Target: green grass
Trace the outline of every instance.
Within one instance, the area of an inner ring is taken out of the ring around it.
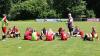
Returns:
[[[40,32],[40,30],[44,27],[48,28],[46,29],[52,28],[53,30],[53,31],[57,32],[58,28],[61,27],[65,28],[66,30],[67,31],[68,31],[66,26],[65,22],[55,23],[48,22],[42,23],[30,21],[12,21],[10,22],[9,23],[9,27],[11,27],[15,25],[18,27],[19,27],[19,28],[21,32],[21,36],[23,36],[19,39],[6,39],[6,41],[0,41],[0,56],[100,56],[100,40],[96,40],[96,38],[93,42],[89,41],[91,42],[87,41],[82,41],[80,38],[76,37],[76,38],[74,37],[67,40],[69,41],[62,41],[57,38],[55,39],[57,40],[52,41],[48,42],[50,41],[41,41],[43,40],[37,41],[28,41],[22,40],[23,38],[24,33],[26,28],[29,27],[31,27],[35,29],[39,32]],[[73,24],[78,26],[87,33],[91,32],[91,27],[94,26],[96,27],[98,35],[100,36],[100,23],[98,22],[76,22]],[[1,39],[1,34],[2,34],[0,31],[0,37]],[[18,48],[18,47],[22,47],[23,48]],[[1,25],[1,22],[0,24]],[[1,29],[1,26],[0,27]]]

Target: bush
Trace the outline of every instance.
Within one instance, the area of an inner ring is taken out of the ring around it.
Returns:
[[[94,18],[96,16],[93,10],[87,10],[86,13],[87,17],[92,18]]]
[[[0,22],[2,20],[1,16],[0,18]]]
[[[10,19],[11,18],[14,20],[20,20],[18,19],[23,20],[25,20],[35,18],[53,18],[58,17],[58,15],[55,10],[49,8],[51,7],[48,5],[46,0],[35,0],[37,1],[33,0],[35,1],[31,0],[30,1],[26,1],[22,3],[16,4],[13,5],[11,9],[9,15],[10,15]]]

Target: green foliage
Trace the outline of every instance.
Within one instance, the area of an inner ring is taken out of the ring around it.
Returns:
[[[8,14],[11,7],[11,0],[0,0],[0,14]]]
[[[25,2],[17,4],[14,4],[11,9],[10,12],[11,18],[18,18],[16,19],[20,18],[24,18],[24,19],[31,16],[32,17],[34,13],[32,13],[36,11],[34,10],[36,10],[34,6],[32,6],[32,1],[25,1]]]
[[[86,6],[86,2],[82,0],[61,0],[63,1],[59,0],[53,0],[54,2],[54,7],[56,11],[57,9],[57,12],[62,14],[62,17],[66,17],[69,12],[71,12],[75,17],[79,17],[80,15],[85,14]]]
[[[25,19],[36,18],[42,18],[53,17],[51,18],[57,17],[56,12],[55,10],[51,10],[49,5],[48,5],[46,0],[28,0],[30,1],[26,1],[18,4],[14,4],[11,9],[10,12],[11,18],[15,18],[20,19],[18,18],[22,19],[21,18],[25,20]]]
[[[78,16],[78,19],[81,15],[85,15],[86,8],[86,4],[85,1],[79,0],[79,2],[77,2],[74,4],[72,4],[71,8],[71,12],[75,15],[76,19]]]
[[[92,18],[96,17],[95,16],[95,14],[93,10],[87,10],[86,13],[87,17]]]
[[[12,0],[12,3],[15,4],[21,3],[27,0]]]
[[[95,17],[95,12],[97,17],[98,15],[99,17],[99,13],[100,9],[99,7],[100,3],[99,0],[94,1],[96,0],[0,0],[0,16],[3,14],[7,14],[9,18],[9,19],[16,20],[20,20],[18,19],[22,20],[36,18],[66,18],[68,13],[71,12],[73,16],[73,17],[78,18],[82,15],[86,15],[88,17]]]
[[[0,18],[0,22],[2,20],[1,16]]]
[[[100,4],[100,0],[86,0],[87,4],[87,9],[92,10],[95,12],[96,16],[96,17],[100,18],[100,6],[99,8]]]
[[[40,14],[40,18],[57,18],[61,15],[55,13],[57,12],[53,10],[47,10],[49,11],[44,11]]]

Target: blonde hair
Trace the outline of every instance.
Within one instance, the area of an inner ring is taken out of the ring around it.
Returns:
[[[48,32],[49,33],[54,33],[51,28],[50,28]]]

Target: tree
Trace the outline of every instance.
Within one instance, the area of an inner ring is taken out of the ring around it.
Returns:
[[[86,5],[85,1],[81,0],[75,0],[72,5],[71,7],[71,11],[75,16],[76,18],[82,16],[80,15],[85,15],[86,13],[85,14],[86,9]]]
[[[8,14],[11,7],[11,0],[0,0],[0,15],[1,13],[0,17],[2,14]]]
[[[21,19],[25,20],[26,19],[39,18],[51,18],[60,17],[58,15],[60,14],[57,14],[55,10],[51,9],[47,2],[47,0],[28,0],[20,3],[14,4],[13,5],[11,8],[9,15],[11,15],[11,18],[16,19],[17,19],[17,20],[21,18]]]
[[[75,15],[76,17],[82,14],[85,14],[86,6],[86,5],[85,1],[81,0],[52,0],[54,1],[54,5],[53,3],[55,9],[57,12],[62,14],[62,18],[63,16],[65,18],[70,11],[73,15],[74,13],[74,17]]]
[[[100,4],[100,0],[86,0],[87,4],[87,9],[92,10],[93,10],[96,15],[96,17],[100,17],[100,13],[99,15],[100,11],[100,6],[99,8]]]
[[[77,18],[78,18],[82,15],[86,15],[88,17],[95,17],[95,13],[96,13],[96,16],[99,17],[100,17],[99,13],[100,11],[99,4],[100,6],[100,1],[98,0],[0,0],[0,11],[1,15],[3,14],[7,14],[10,18],[11,19],[17,19],[18,21],[18,19],[22,20],[20,19],[26,20],[24,19],[39,18],[66,18],[68,13],[72,13],[73,16]]]

